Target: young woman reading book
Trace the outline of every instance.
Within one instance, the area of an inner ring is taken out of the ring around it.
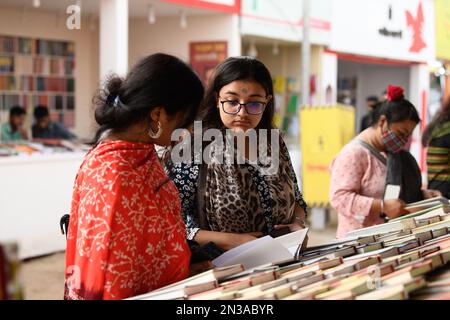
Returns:
[[[268,166],[259,162],[268,159],[264,156],[252,163],[250,154],[259,147],[270,154],[271,144],[264,145],[259,139],[253,145],[246,139],[245,148],[237,151],[231,156],[236,158],[239,151],[245,160],[241,163],[212,162],[199,164],[195,162],[187,163],[170,163],[168,167],[169,175],[179,190],[182,203],[182,212],[187,228],[187,238],[201,245],[212,243],[223,250],[227,250],[284,227],[292,231],[305,227],[306,204],[299,190],[288,152],[283,140],[279,137],[279,152],[271,154],[272,160],[278,163],[276,174],[266,174],[263,169]],[[213,74],[205,95],[200,114],[204,133],[212,129],[226,137],[228,132],[247,134],[254,129],[258,138],[263,130],[269,131],[268,141],[273,128],[274,105],[272,77],[266,67],[258,60],[248,57],[234,57],[226,60],[217,67]],[[205,145],[215,147],[216,157],[220,152],[226,139],[219,138]]]

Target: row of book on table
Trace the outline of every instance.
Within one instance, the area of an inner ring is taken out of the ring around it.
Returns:
[[[346,238],[337,240],[330,243],[300,250],[308,230],[305,229],[276,238],[268,236],[252,241],[225,253],[213,261],[215,268],[163,288],[129,299],[136,300],[341,300],[378,300],[429,299],[433,300],[450,299],[450,206],[446,198],[436,198],[409,205],[412,213],[376,226],[352,231]]]

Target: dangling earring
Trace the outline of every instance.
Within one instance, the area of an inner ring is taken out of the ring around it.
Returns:
[[[152,128],[151,129],[151,125],[148,133],[148,134],[152,139],[156,139],[160,137],[162,133],[163,130],[162,129],[161,124],[158,120],[158,128],[157,132],[154,132]]]

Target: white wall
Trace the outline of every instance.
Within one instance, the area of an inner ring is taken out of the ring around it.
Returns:
[[[91,29],[90,22],[82,18],[81,30],[67,30],[65,23],[65,15],[61,15],[59,20],[55,12],[47,12],[40,10],[28,10],[23,18],[21,10],[1,6],[0,15],[0,34],[31,37],[75,42],[76,67],[75,71],[76,85],[75,89],[76,109],[76,125],[73,131],[83,138],[91,138],[96,127],[93,115],[92,98],[97,91],[100,84],[99,73],[99,30],[98,23],[95,24],[95,29]],[[186,61],[189,61],[189,41],[228,41],[228,55],[241,55],[241,41],[237,16],[221,14],[205,16],[188,16],[188,26],[185,30],[179,27],[179,18],[158,18],[156,25],[149,25],[146,19],[134,18],[129,19],[129,63],[131,67],[139,59],[154,52],[164,52],[175,55]]]
[[[357,98],[356,96],[357,111],[356,115],[357,121],[357,128],[359,131],[360,119],[367,113],[366,104],[366,97],[370,95],[375,95],[379,97],[389,84],[402,86],[405,90],[405,96],[410,98],[409,90],[410,80],[410,66],[401,66],[387,65],[363,63],[339,60],[338,63],[338,77],[357,77]]]
[[[258,55],[258,59],[262,61],[266,65],[273,76],[297,77],[301,77],[301,44],[295,45],[296,44],[288,45],[279,45],[279,54],[276,56],[273,55],[273,49],[272,45],[256,44]],[[311,46],[311,73],[318,75],[320,68],[320,53],[321,51],[319,46]],[[243,53],[245,54],[248,50],[248,44],[243,46]]]
[[[55,12],[33,11],[29,10],[23,15],[21,10],[6,8],[2,7],[0,10],[0,34],[18,36],[32,37],[37,38],[55,40],[71,41],[75,42],[75,54],[76,60],[75,75],[76,125],[74,130],[80,137],[91,137],[93,122],[91,103],[92,97],[96,90],[98,83],[98,30],[91,30],[88,21],[82,19],[80,30],[70,30],[66,28],[66,15],[61,15],[59,19]]]
[[[156,24],[152,25],[148,24],[147,19],[134,18],[130,20],[129,31],[129,43],[130,47],[129,60],[131,66],[144,56],[161,51],[177,56],[185,61],[189,61],[189,43],[196,41],[228,41],[228,56],[240,55],[241,50],[237,16],[217,14],[205,16],[187,16],[187,23],[188,25],[186,29],[181,28],[179,22],[179,18],[157,18]]]

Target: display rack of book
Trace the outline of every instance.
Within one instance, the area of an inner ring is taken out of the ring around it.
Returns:
[[[233,261],[234,265],[222,265],[161,289],[131,299],[155,300],[166,299],[211,300],[276,300],[357,300],[450,299],[450,206],[446,204],[439,204],[398,220],[394,220],[380,225],[354,231],[347,238],[303,250],[297,258],[280,261],[245,269],[244,264]],[[269,257],[272,253],[269,249],[264,254]]]
[[[32,114],[33,108],[37,105],[45,105],[49,108],[52,120],[59,121],[69,128],[75,126],[75,79],[74,75],[75,65],[75,47],[73,42],[47,40],[23,37],[0,35],[0,112],[5,113],[14,105],[20,105],[26,108],[28,114]]]

